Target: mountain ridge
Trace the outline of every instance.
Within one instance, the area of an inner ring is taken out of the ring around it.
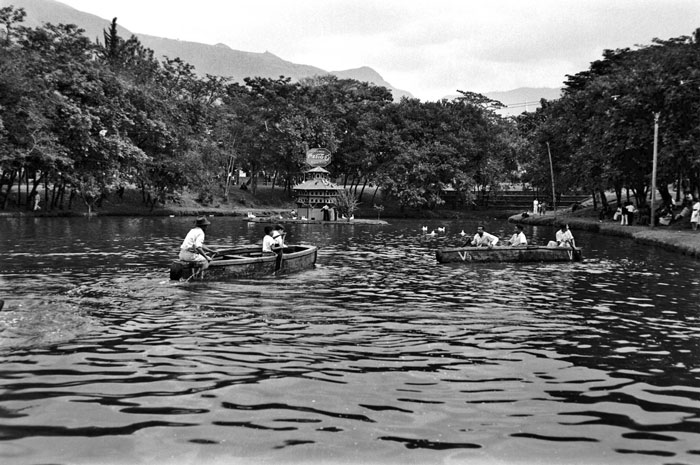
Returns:
[[[152,49],[156,57],[180,58],[195,67],[195,72],[202,76],[207,74],[228,77],[241,83],[245,77],[257,77],[276,78],[283,76],[296,80],[316,75],[334,75],[341,79],[353,79],[385,87],[391,91],[395,102],[403,97],[414,98],[412,94],[408,91],[395,88],[388,82],[373,68],[366,66],[344,70],[327,71],[313,65],[299,64],[286,60],[268,51],[260,53],[237,50],[222,42],[212,45],[197,42],[159,37],[141,33],[133,33],[125,27],[121,26],[117,18],[118,33],[125,38],[135,35],[145,47]],[[103,31],[110,27],[111,20],[78,10],[57,0],[0,0],[0,7],[13,5],[17,8],[24,8],[27,14],[24,24],[29,27],[37,27],[46,22],[57,24],[75,24],[85,30],[85,37],[103,42]],[[561,89],[524,87],[507,91],[495,91],[483,93],[488,97],[503,103],[509,107],[498,112],[503,115],[514,115],[537,108],[542,97],[549,100],[560,97]],[[456,94],[444,97],[450,100],[460,95]]]
[[[238,82],[242,82],[245,77],[257,77],[276,78],[282,76],[288,77],[295,81],[305,77],[331,74],[343,78],[350,78],[386,87],[391,91],[395,100],[405,97],[413,98],[410,92],[395,88],[373,69],[371,74],[363,71],[363,75],[371,75],[373,79],[363,79],[352,70],[328,71],[311,65],[292,63],[268,51],[262,53],[237,50],[225,44],[220,43],[213,45],[196,42],[159,37],[141,33],[134,33],[120,25],[117,17],[118,33],[126,39],[132,35],[137,37],[144,47],[152,49],[156,57],[179,58],[195,67],[195,72],[202,76],[208,74],[229,77]],[[110,27],[111,21],[89,13],[83,12],[56,0],[0,0],[0,6],[13,5],[17,8],[24,8],[27,14],[24,24],[29,27],[37,27],[47,22],[55,24],[74,24],[85,30],[85,35],[92,40],[103,41],[103,31]],[[372,68],[362,66],[359,70],[366,70]]]

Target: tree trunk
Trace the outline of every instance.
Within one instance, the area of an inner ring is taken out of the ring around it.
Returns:
[[[60,193],[59,184],[57,181],[54,181],[52,192],[52,196],[50,205],[49,209],[53,210],[57,206],[58,198],[58,194]]]
[[[58,206],[59,210],[64,210],[64,208],[65,192],[67,187],[67,183],[63,179],[59,188],[59,201]]]
[[[368,182],[368,180],[369,179],[365,178],[362,188],[359,195],[359,199],[361,200],[363,196],[366,186]]]
[[[668,186],[664,183],[661,183],[661,185],[657,187],[657,191],[658,190],[663,201],[665,205],[672,205],[673,201],[673,197],[672,196],[668,190]]]
[[[45,209],[49,209],[49,189],[48,185],[49,177],[50,176],[47,175],[43,176],[44,184],[44,207]]]
[[[375,198],[379,189],[378,185],[377,187],[376,185],[375,188],[374,192],[370,201],[371,204],[374,204],[375,200]]]
[[[3,200],[2,208],[4,211],[7,207],[9,200],[11,192],[12,186],[14,185],[15,177],[17,173],[16,170],[11,170],[7,185],[7,191]]]
[[[24,175],[24,171],[21,166],[18,171],[17,182],[17,189],[18,189],[15,203],[17,208],[21,206],[21,195],[22,179]]]

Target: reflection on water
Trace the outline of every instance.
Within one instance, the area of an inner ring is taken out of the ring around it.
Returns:
[[[393,221],[391,226],[290,225],[290,241],[319,244],[319,264],[314,270],[282,277],[224,283],[170,283],[166,269],[191,221],[179,218],[109,219],[3,219],[1,243],[8,252],[0,278],[0,297],[7,301],[0,315],[0,352],[4,360],[0,384],[0,457],[4,463],[684,463],[700,463],[699,262],[623,240],[574,232],[587,257],[583,263],[442,265],[434,259],[435,247],[464,242],[457,232],[474,230],[476,223],[432,222],[448,230],[434,238],[424,236],[419,222]],[[215,245],[260,241],[262,226],[215,217],[207,241]],[[508,224],[491,219],[486,228],[503,236],[511,231]],[[545,243],[553,231],[543,227],[525,232]]]

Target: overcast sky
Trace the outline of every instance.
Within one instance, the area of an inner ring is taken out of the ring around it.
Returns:
[[[503,91],[521,87],[560,87],[567,75],[586,70],[591,62],[600,58],[603,50],[650,44],[653,38],[667,39],[691,34],[700,24],[700,0],[308,0],[195,0],[59,0],[77,9],[109,19],[117,16],[119,24],[136,33],[211,44],[222,43],[234,49],[252,52],[268,51],[288,61],[316,66],[330,72],[370,65],[394,87],[408,91],[422,100],[436,100],[455,93],[457,89],[478,92]]]

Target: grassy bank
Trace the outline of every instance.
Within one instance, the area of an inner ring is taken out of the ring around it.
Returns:
[[[226,216],[246,216],[249,212],[259,216],[275,216],[281,213],[286,213],[295,208],[295,203],[282,188],[268,185],[259,185],[255,193],[235,187],[231,191],[227,200],[219,197],[210,202],[204,203],[198,200],[194,194],[186,191],[179,195],[178,200],[168,199],[165,204],[158,204],[153,208],[144,202],[141,193],[136,189],[126,190],[122,196],[110,195],[91,213],[96,216],[192,216],[203,215]],[[358,209],[355,213],[355,218],[370,219],[407,218],[423,219],[440,218],[459,219],[482,215],[496,216],[506,218],[515,211],[504,211],[454,210],[443,206],[436,209],[418,208],[403,208],[396,202],[383,199],[381,195],[375,195],[374,189],[366,189],[359,201]],[[85,216],[88,212],[87,208],[78,197],[74,198],[70,207],[66,201],[63,209],[55,208],[47,210],[42,202],[40,210],[32,211],[26,208],[26,200],[22,199],[18,206],[16,198],[12,196],[7,208],[0,211],[0,217],[31,216]],[[374,206],[379,205],[381,210]]]

